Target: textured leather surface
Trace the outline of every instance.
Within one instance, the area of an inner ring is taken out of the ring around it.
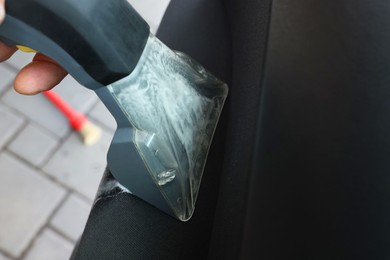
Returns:
[[[242,252],[257,252],[258,259],[390,259],[390,253],[390,111],[390,51],[390,3],[386,1],[351,1],[278,0],[273,2],[265,77],[262,97],[257,168],[259,174],[252,176],[248,207],[247,224]]]

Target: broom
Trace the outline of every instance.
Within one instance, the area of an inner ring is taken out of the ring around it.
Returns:
[[[85,145],[91,145],[95,143],[100,139],[102,134],[101,129],[96,126],[89,121],[85,115],[79,112],[74,109],[61,98],[57,93],[52,90],[43,92],[43,94],[65,115],[69,122],[69,124],[74,130],[78,132],[83,141]]]

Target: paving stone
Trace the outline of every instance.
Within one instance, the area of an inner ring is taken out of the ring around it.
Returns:
[[[17,93],[11,88],[2,98],[3,102],[9,106],[17,110],[24,115],[34,122],[42,126],[58,137],[63,137],[69,133],[70,129],[68,122],[64,116],[41,94],[33,96],[27,96],[21,95]]]
[[[22,117],[4,106],[0,104],[0,149],[4,146],[6,142],[10,140],[22,126],[24,121],[23,117]]]
[[[6,257],[0,253],[0,260],[8,260],[10,259]]]
[[[40,167],[48,158],[54,150],[58,144],[58,140],[51,135],[47,133],[44,129],[38,127],[30,123],[10,144],[7,148],[22,158],[26,160],[35,166]]]
[[[18,94],[12,88],[3,96],[3,102],[12,107],[47,129],[59,137],[64,137],[69,132],[70,128],[67,120],[64,116],[46,97],[41,94],[33,96],[26,96]],[[88,112],[98,99],[95,93],[90,90],[80,86],[75,80],[68,76],[60,85],[55,88],[55,91],[73,108],[78,111],[84,113]]]
[[[8,89],[13,85],[13,81],[16,74],[16,71],[9,68],[3,64],[0,64],[0,95],[1,95]]]
[[[5,62],[7,64],[8,64],[17,69],[21,69],[22,68],[26,65],[31,62],[35,54],[33,53],[26,53],[19,51],[17,51],[10,59]]]
[[[93,118],[93,119],[97,121],[101,124],[108,128],[109,130],[113,131],[115,130],[117,126],[116,122],[114,118],[105,106],[101,101],[98,101],[96,105],[91,109],[89,116]]]
[[[64,189],[48,180],[41,175],[18,160],[4,152],[0,154],[0,167],[1,171],[0,178],[0,221],[1,225],[0,234],[0,249],[14,257],[18,257],[23,252],[40,229],[48,220],[49,217],[65,195]]]
[[[158,0],[160,1],[152,0],[141,0],[143,1],[135,0],[128,0],[135,9],[137,10],[150,26],[150,29],[152,33],[156,32],[160,23],[164,13],[170,1],[168,0]]]
[[[49,229],[45,229],[42,233],[33,244],[32,248],[29,251],[24,258],[24,260],[68,260],[73,252],[74,245],[57,234]]]
[[[77,196],[72,194],[65,202],[59,210],[51,220],[51,225],[76,242],[79,238],[83,231],[88,218],[91,207],[92,206]]]
[[[89,198],[93,200],[102,175],[106,166],[106,155],[112,138],[110,134],[103,132],[102,139],[97,143],[91,147],[83,145],[77,133],[72,133],[43,168],[44,171],[62,183],[78,191]]]
[[[79,84],[74,78],[68,76],[54,89],[67,103],[80,112],[85,113],[89,111],[95,104],[97,102],[98,98],[94,91],[88,89]]]

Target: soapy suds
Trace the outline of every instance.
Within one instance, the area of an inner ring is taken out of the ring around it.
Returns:
[[[99,186],[96,196],[94,200],[94,205],[95,205],[101,201],[106,199],[111,198],[123,193],[127,193],[132,194],[129,190],[122,185],[112,176],[111,172],[107,169],[106,169],[105,173],[104,171],[103,179]]]

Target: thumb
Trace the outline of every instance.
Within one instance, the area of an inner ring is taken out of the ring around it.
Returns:
[[[5,0],[0,0],[0,23],[4,20],[5,16]]]

